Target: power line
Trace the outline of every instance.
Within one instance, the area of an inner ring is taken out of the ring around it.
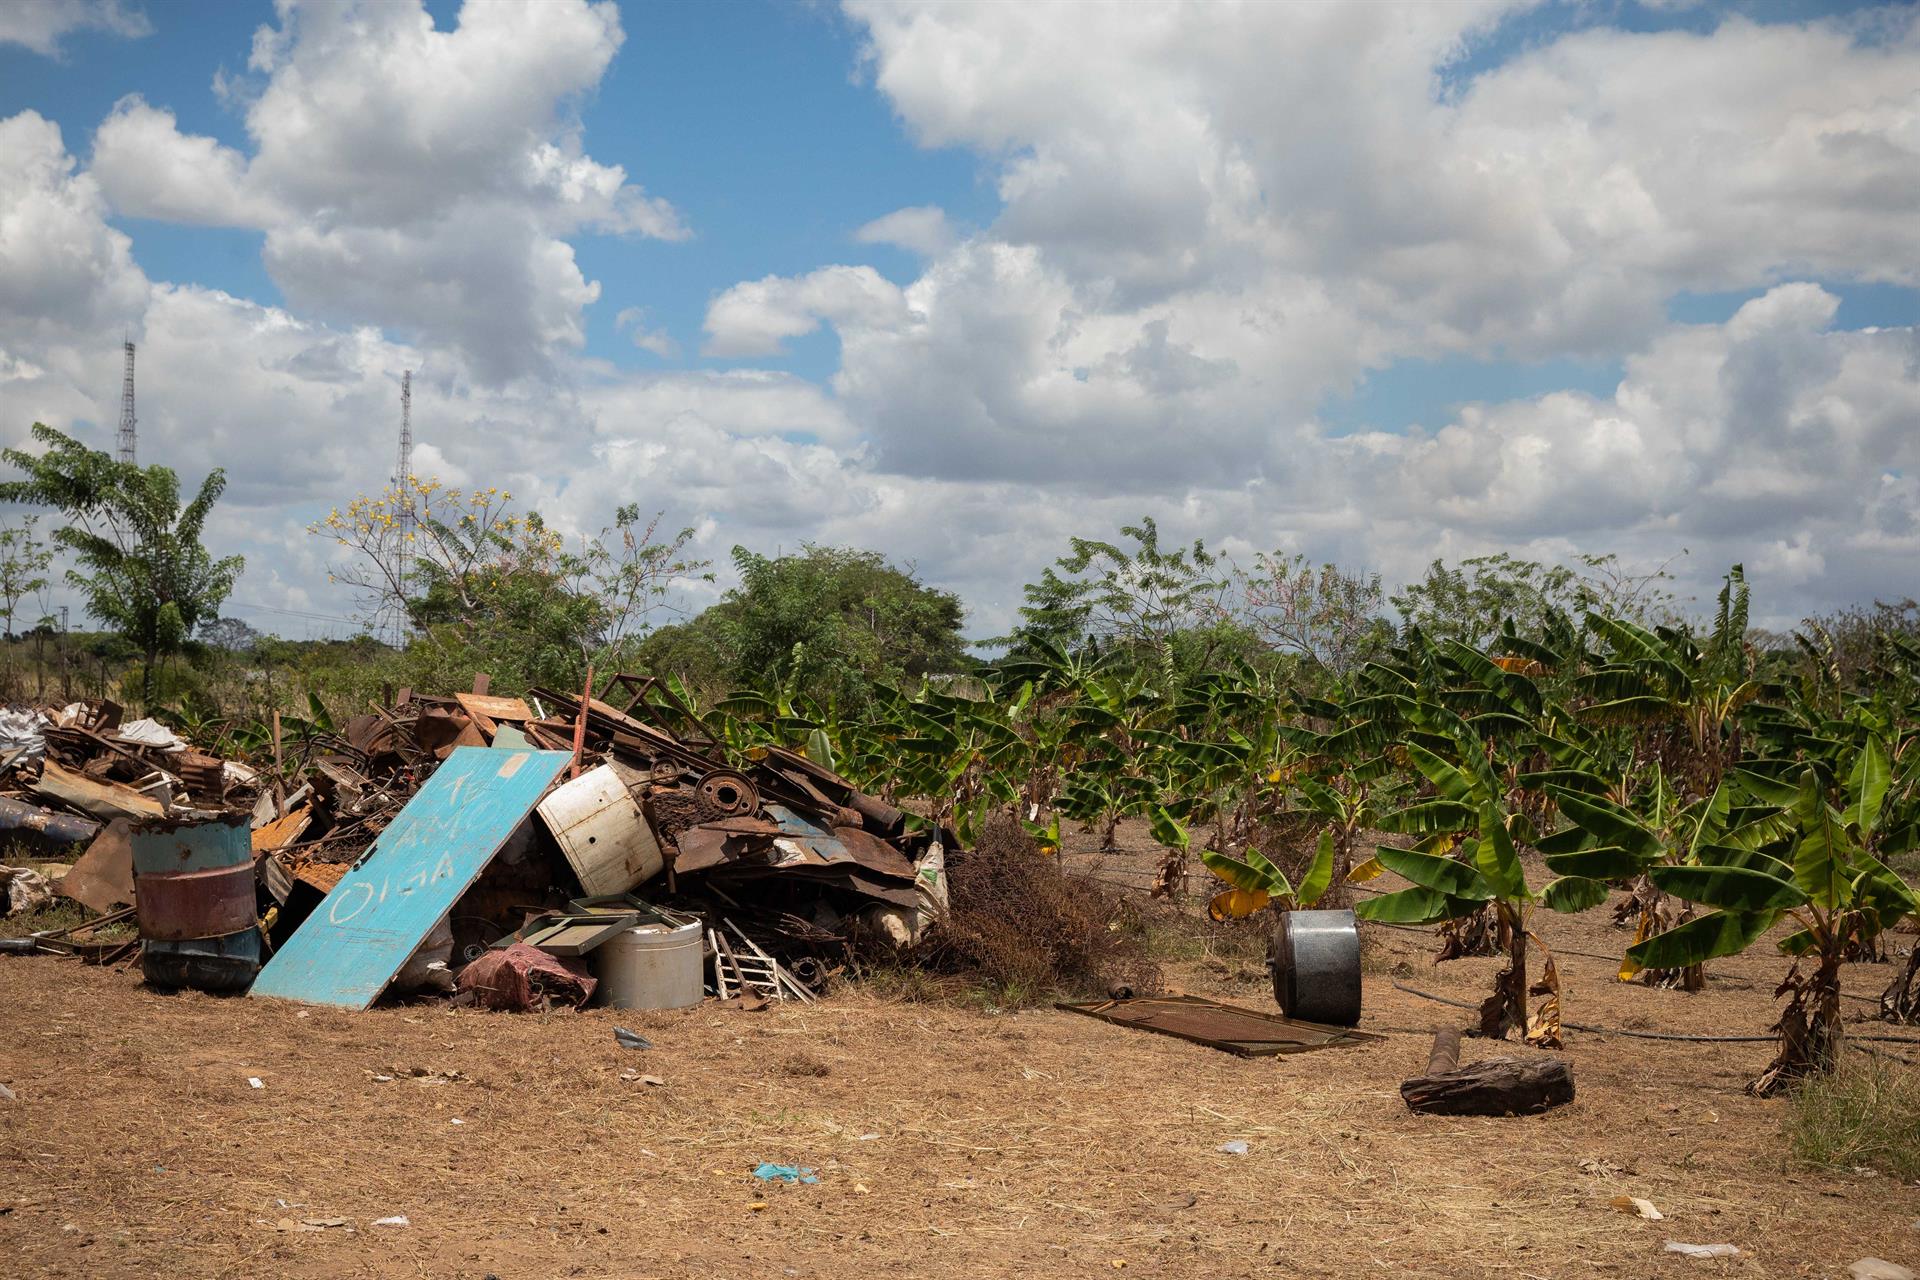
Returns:
[[[347,623],[351,625],[359,625],[360,620],[343,616],[295,610],[249,602],[230,600],[226,602],[228,607],[243,610],[261,611],[318,620],[335,621]]]

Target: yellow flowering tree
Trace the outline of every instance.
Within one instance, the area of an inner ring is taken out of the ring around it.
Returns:
[[[465,491],[429,478],[414,478],[404,492],[395,486],[377,497],[361,496],[309,527],[313,535],[330,537],[346,554],[331,576],[357,590],[369,624],[398,619],[418,636],[421,661],[444,662],[449,672],[481,663],[509,684],[573,682],[588,663],[605,670],[624,662],[678,582],[708,577],[708,564],[686,555],[692,529],[663,537],[657,516],[643,524],[638,506],[624,505],[601,533],[569,541],[534,511],[515,511],[510,493],[493,487]]]

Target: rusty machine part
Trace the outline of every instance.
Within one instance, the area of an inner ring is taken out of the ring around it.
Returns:
[[[731,770],[722,769],[706,773],[697,784],[696,792],[701,821],[709,821],[757,813],[760,806],[760,798],[755,783],[744,774]]]
[[[698,799],[691,788],[667,787],[654,789],[645,796],[643,811],[653,824],[656,835],[664,849],[675,845],[682,834],[702,821]]]
[[[1351,1027],[1360,1020],[1362,991],[1359,934],[1352,910],[1301,910],[1282,913],[1273,935],[1268,959],[1276,1001],[1288,1017],[1329,1025]]]

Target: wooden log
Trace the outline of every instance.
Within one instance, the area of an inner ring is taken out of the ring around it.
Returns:
[[[1523,1059],[1504,1057],[1487,1059],[1461,1067],[1456,1065],[1461,1044],[1459,1031],[1444,1031],[1436,1035],[1426,1074],[1402,1082],[1402,1098],[1414,1113],[1491,1116],[1534,1114],[1571,1101],[1575,1093],[1571,1066],[1562,1058],[1546,1057]]]
[[[1462,1031],[1455,1029],[1447,1029],[1436,1033],[1425,1075],[1429,1077],[1442,1075],[1457,1069],[1461,1049]]]

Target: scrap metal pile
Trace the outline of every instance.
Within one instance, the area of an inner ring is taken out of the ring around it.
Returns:
[[[130,903],[138,917],[150,981],[159,955],[174,956],[168,975],[239,965],[257,993],[364,1006],[384,992],[440,988],[495,1007],[585,1000],[599,983],[619,987],[661,960],[636,951],[683,938],[698,948],[673,961],[672,1004],[703,996],[811,999],[862,945],[907,946],[940,914],[951,833],[929,827],[798,753],[767,747],[735,761],[647,677],[616,677],[595,699],[541,688],[512,699],[477,691],[443,699],[401,694],[335,727],[274,743],[272,759],[220,761],[150,720],[123,724],[113,704],[80,704],[51,713],[5,712],[0,730],[0,824],[91,847],[52,887],[102,913]],[[232,931],[234,905],[191,898],[246,863],[257,894],[257,927]],[[42,951],[74,950],[62,937],[39,936]],[[689,989],[686,957],[699,961]]]

